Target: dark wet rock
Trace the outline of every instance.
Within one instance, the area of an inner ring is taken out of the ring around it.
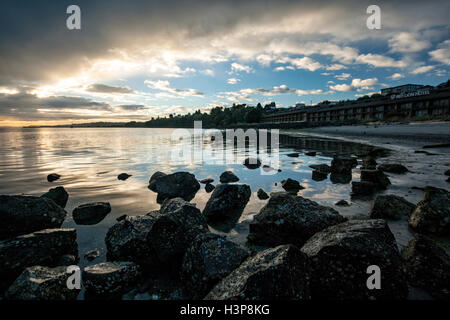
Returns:
[[[313,170],[312,173],[312,180],[319,182],[320,181],[326,180],[328,176],[328,173],[324,173],[320,171],[316,170]]]
[[[249,256],[249,252],[245,249],[234,243],[218,235],[208,233],[197,236],[193,243],[187,250],[184,257],[181,272],[181,278],[187,291],[193,299],[202,299],[218,282],[224,278],[234,270],[239,267],[242,262]]]
[[[215,179],[210,178],[207,178],[199,180],[200,183],[205,184],[210,184],[215,181],[213,180]]]
[[[378,195],[375,199],[370,210],[369,215],[372,219],[377,219],[381,218],[384,219],[389,219],[398,220],[405,216],[409,216],[416,206],[403,198],[399,196],[391,195]]]
[[[57,263],[58,266],[68,266],[77,264],[78,260],[79,260],[78,257],[75,256],[70,254],[63,254],[59,259]]]
[[[0,241],[0,287],[9,281],[13,281],[25,268],[37,265],[44,266],[56,266],[63,255],[69,254],[78,257],[78,252],[75,229],[46,229],[29,234],[16,237],[12,239]]]
[[[299,157],[299,153],[290,153],[286,155],[289,157]]]
[[[225,220],[234,216],[238,213],[240,214],[245,207],[249,200],[251,195],[251,190],[249,185],[245,184],[219,184],[215,189],[207,203],[203,211],[203,213],[209,221],[216,221]]]
[[[67,273],[67,267],[63,266],[52,268],[41,266],[33,266],[25,269],[9,288],[6,294],[7,299],[14,300],[75,300],[79,292],[77,289],[69,290],[66,283],[71,274]]]
[[[57,228],[61,226],[66,215],[66,211],[55,203],[54,201],[45,197],[21,196],[16,196],[0,195],[0,239],[12,238],[18,235],[29,233],[48,228]]]
[[[316,156],[317,153],[313,151],[309,152],[306,152],[305,155],[308,156]]]
[[[376,158],[385,157],[389,155],[389,150],[383,148],[375,147],[368,152],[369,157],[370,156]]]
[[[90,203],[81,205],[75,208],[72,213],[75,223],[81,225],[93,225],[98,223],[102,221],[111,210],[110,204],[106,202],[98,202],[96,203]]]
[[[409,221],[409,226],[418,232],[423,233],[441,234],[442,235],[450,233],[450,194],[447,190],[431,187],[425,187],[424,200],[419,202],[411,215]]]
[[[89,251],[84,254],[84,258],[89,261],[93,261],[94,260],[100,256],[100,251],[98,250],[91,250]]]
[[[402,257],[403,257],[409,283],[413,286],[422,288],[438,299],[449,300],[450,294],[450,258],[446,251],[438,245],[430,238],[420,234],[416,234],[415,238],[411,240],[402,250]]]
[[[220,176],[220,182],[223,183],[228,183],[235,182],[239,181],[239,178],[231,171],[224,171]]]
[[[446,171],[445,172],[444,174],[447,176],[450,176],[450,169]]]
[[[116,217],[116,221],[120,222],[120,221],[124,220],[127,216],[125,213],[124,215],[122,215],[117,218]]]
[[[105,262],[83,268],[83,282],[86,289],[86,296],[100,299],[110,298],[114,297],[118,298],[125,293],[132,289],[141,278],[141,272],[139,266],[132,262],[125,262],[122,261],[118,262]]]
[[[319,164],[317,165],[310,165],[309,167],[313,169],[322,173],[327,173],[327,174],[331,172],[331,167],[329,165],[325,164]]]
[[[389,178],[380,170],[374,170],[362,169],[361,172],[361,181],[371,182],[374,183],[377,188],[382,189],[386,189],[388,185],[390,185],[391,184]]]
[[[257,193],[257,197],[261,200],[265,200],[269,198],[269,196],[264,190],[260,188],[261,189],[258,189]]]
[[[358,182],[354,181],[352,183],[352,195],[358,196],[369,195],[373,194],[377,189],[375,184],[371,182],[365,181]]]
[[[241,266],[232,272],[212,289],[205,298],[207,300],[303,300],[310,299],[309,281],[310,275],[310,270],[308,260],[306,256],[299,249],[292,245],[285,245],[265,250],[259,253],[243,262]]]
[[[119,174],[117,178],[119,179],[117,180],[121,180],[124,181],[128,179],[128,178],[132,176],[133,175],[130,175],[126,173],[122,173],[120,174]]]
[[[384,220],[353,220],[327,228],[311,237],[300,250],[309,256],[312,268],[311,290],[313,299],[335,299],[342,300],[365,299],[403,299],[407,297],[408,291],[406,279],[402,267],[401,257],[398,251],[395,238]],[[368,276],[367,268],[372,265],[377,265],[381,270],[381,289],[368,290],[367,283]]]
[[[152,266],[157,264],[157,258],[155,252],[147,243],[147,237],[156,219],[155,217],[146,215],[147,216],[128,216],[123,220],[113,225],[107,232],[105,240],[107,251],[107,257],[108,261],[132,261],[139,264]]]
[[[343,174],[347,175],[351,174],[353,166],[354,167],[356,167],[357,163],[357,159],[356,158],[352,158],[340,157],[335,155],[332,160],[331,163],[331,173],[339,174]]]
[[[162,203],[166,199],[170,199],[180,197],[187,201],[192,200],[197,192],[200,188],[200,183],[196,180],[195,175],[188,172],[177,172],[172,174],[166,175],[163,173],[157,172],[151,177],[150,182],[148,188],[158,194],[157,199],[157,203]]]
[[[260,159],[256,158],[246,158],[244,161],[244,166],[245,166],[249,169],[256,169],[260,167],[261,165],[261,163]]]
[[[350,174],[345,174],[331,173],[330,176],[330,181],[334,184],[348,184],[350,183],[352,179],[352,175]]]
[[[383,163],[378,166],[378,169],[384,172],[386,172],[400,174],[408,172],[408,169],[404,166],[400,164],[394,163]]]
[[[208,193],[212,192],[215,188],[215,186],[210,183],[209,183],[205,185],[205,191]]]
[[[53,173],[51,175],[50,173],[47,177],[48,182],[53,182],[59,179],[60,179],[61,176],[59,174]]]
[[[363,159],[361,168],[364,169],[368,169],[372,170],[376,169],[377,163],[377,161],[372,157],[368,156]]]
[[[295,192],[295,193],[306,188],[302,187],[299,182],[290,178],[287,179],[281,181],[281,186],[282,184],[283,189],[289,192]]]
[[[446,182],[450,182],[450,177],[448,178],[447,178]]]
[[[334,204],[337,206],[350,206],[350,204],[345,200],[340,200]]]
[[[63,208],[66,206],[69,196],[64,187],[60,186],[55,188],[51,188],[48,192],[42,195],[41,197],[47,198],[52,200],[58,205]]]
[[[337,211],[329,207],[322,206],[313,201],[287,193],[272,193],[269,201],[254,218],[249,227],[248,241],[257,245],[270,246],[274,246],[291,243],[300,247],[314,234],[330,226],[346,221]]]

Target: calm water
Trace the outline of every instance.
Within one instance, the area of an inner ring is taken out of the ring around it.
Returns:
[[[312,180],[310,164],[330,163],[332,154],[337,153],[352,155],[364,150],[368,146],[333,140],[306,137],[294,138],[280,135],[280,146],[279,155],[281,172],[271,175],[261,175],[259,170],[249,170],[241,164],[187,163],[173,161],[171,155],[174,148],[190,146],[190,141],[171,141],[172,129],[120,128],[39,128],[37,129],[0,129],[0,194],[22,194],[39,196],[52,187],[64,186],[69,194],[69,200],[65,210],[69,213],[62,227],[73,227],[77,229],[80,258],[80,265],[93,264],[105,260],[105,251],[104,238],[109,227],[115,223],[115,219],[123,214],[132,215],[141,215],[159,208],[156,199],[156,194],[147,188],[150,176],[157,171],[168,173],[179,171],[189,171],[199,179],[210,177],[215,179],[214,184],[218,183],[220,173],[226,170],[233,170],[243,183],[250,184],[252,191],[252,196],[237,225],[227,234],[236,241],[245,241],[248,222],[266,202],[259,200],[256,196],[257,188],[262,188],[267,192],[282,191],[279,182],[284,179],[291,178],[299,181],[306,189],[298,193],[303,196],[330,206],[340,199],[350,200],[351,184],[335,184],[328,179],[318,182]],[[102,222],[93,226],[76,225],[71,217],[72,210],[78,205],[97,201],[111,202],[112,211]],[[203,186],[191,202],[197,204],[198,209],[203,209],[210,195],[204,191]],[[99,249],[103,255],[92,262],[85,261],[83,257],[85,251]],[[230,146],[228,151],[243,159],[247,156],[248,149],[237,146]],[[61,179],[52,183],[47,182],[46,176],[54,172],[60,174]],[[133,175],[127,181],[118,181],[117,175],[123,172]],[[317,157],[304,156],[303,152],[312,150],[317,151]],[[293,152],[301,152],[300,158],[293,158],[286,155]],[[204,145],[212,144],[211,140],[205,139]],[[359,174],[355,172],[353,178],[357,178]]]

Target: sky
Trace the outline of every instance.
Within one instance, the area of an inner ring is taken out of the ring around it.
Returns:
[[[297,103],[314,104],[324,100],[356,99],[360,96],[379,92],[381,88],[410,83],[437,85],[450,79],[450,1],[319,1],[263,1],[204,0],[176,1],[120,1],[116,0],[102,1],[43,1],[2,0],[0,7],[0,126],[50,125],[104,121],[146,121],[154,117],[193,112],[198,109],[207,111],[216,106],[229,106],[235,103],[257,104],[275,101],[278,107],[288,107]],[[81,30],[69,30],[66,25],[68,5],[78,5],[81,11]],[[367,6],[377,4],[381,11],[381,29],[369,29],[366,24],[368,16]]]

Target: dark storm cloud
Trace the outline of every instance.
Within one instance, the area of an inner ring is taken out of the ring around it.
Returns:
[[[101,84],[91,84],[86,90],[86,91],[93,92],[104,93],[113,94],[120,93],[125,94],[129,94],[134,93],[134,91],[126,87],[122,87],[112,86]]]

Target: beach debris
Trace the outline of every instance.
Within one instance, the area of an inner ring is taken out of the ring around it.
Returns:
[[[378,166],[378,170],[385,172],[400,174],[405,173],[409,171],[406,167],[400,164],[394,163],[383,163]]]
[[[210,183],[208,183],[205,185],[205,189],[207,193],[208,193],[212,192],[215,188],[215,186]]]
[[[69,196],[66,190],[61,186],[55,188],[51,188],[48,192],[42,195],[41,197],[47,198],[52,200],[58,205],[63,208],[66,206]]]
[[[0,195],[0,216],[2,220],[0,224],[0,240],[17,236],[48,228],[59,228],[62,224],[67,214],[65,210],[58,205],[52,200],[45,197],[41,197],[14,195]]]
[[[12,300],[75,300],[77,297],[80,290],[75,288],[72,290],[67,287],[66,283],[71,274],[67,272],[67,267],[63,266],[52,268],[41,266],[33,266],[25,269],[9,288],[6,294],[6,298]]]
[[[188,172],[178,172],[171,174],[167,175],[161,172],[157,172],[153,174],[150,180],[148,188],[153,191],[157,193],[157,201],[160,205],[164,200],[169,199],[180,197],[187,201],[192,200],[197,192],[200,188],[200,183],[196,180],[195,175]]]
[[[322,206],[315,202],[305,198],[284,192],[272,193],[268,202],[253,219],[249,226],[248,242],[264,246],[276,246],[282,244],[293,244],[300,247],[314,234],[332,225],[346,221],[337,211],[329,207]]]
[[[258,199],[263,200],[265,200],[269,198],[269,196],[261,187],[259,190],[258,188],[257,195]]]
[[[300,190],[306,189],[302,186],[301,186],[299,182],[290,178],[281,181],[281,186],[282,184],[283,189],[289,192],[297,193]]]
[[[249,255],[248,250],[243,248],[237,244],[225,239],[224,237],[210,233],[198,235],[185,253],[181,269],[181,279],[186,290],[193,299],[201,299],[221,280],[241,265],[241,264]]]
[[[243,164],[249,169],[256,169],[260,167],[261,166],[261,162],[260,159],[256,158],[246,158]]]
[[[219,221],[228,219],[242,213],[242,212],[249,200],[251,195],[251,190],[249,185],[245,184],[218,184],[214,190],[203,211],[204,214],[208,221]]]
[[[409,221],[409,226],[417,232],[422,233],[428,233],[441,235],[450,234],[450,193],[446,190],[433,187],[425,187],[424,200],[420,201],[410,216]]]
[[[244,261],[241,265],[220,282],[209,292],[205,298],[207,300],[232,300],[236,299],[243,300],[303,300],[310,299],[309,281],[310,275],[308,258],[299,249],[292,245],[284,245],[262,251]]]
[[[53,182],[59,179],[60,179],[61,175],[54,173],[50,174],[47,177],[47,181],[49,182]]]
[[[118,178],[118,180],[124,181],[128,179],[128,178],[132,176],[133,175],[130,175],[126,173],[123,173],[119,174],[117,178]]]
[[[100,222],[105,218],[107,214],[111,212],[111,205],[107,202],[98,202],[85,204],[79,206],[74,209],[72,215],[74,220],[76,224],[83,225],[92,225],[96,224]]]
[[[407,275],[410,285],[424,289],[435,298],[444,300],[448,300],[450,293],[450,258],[446,251],[430,238],[420,234],[416,234],[414,239],[410,240],[408,244],[402,250],[402,256],[406,270]]]
[[[398,220],[405,216],[410,216],[415,207],[415,205],[409,202],[403,198],[399,196],[393,195],[378,195],[375,199],[372,205],[371,209],[369,213],[370,218],[375,219],[380,219],[378,218],[387,219]]]
[[[408,289],[406,278],[403,271],[401,257],[394,237],[385,221],[380,219],[372,220],[353,220],[332,226],[312,236],[301,249],[309,258],[312,270],[311,275],[311,293],[313,299],[332,299],[337,300],[360,299],[403,299],[407,297]],[[376,290],[370,290],[367,285],[368,273],[368,267],[374,264],[381,269],[383,279],[390,279],[381,283],[381,288]]]
[[[235,182],[239,181],[239,178],[231,171],[224,171],[220,176],[220,182],[223,183],[228,183]]]

